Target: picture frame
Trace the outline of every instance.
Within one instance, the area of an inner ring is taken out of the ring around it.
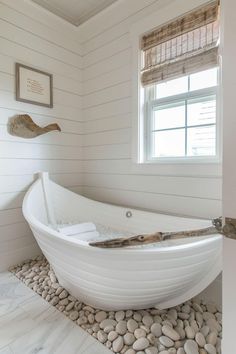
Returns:
[[[26,103],[47,107],[52,108],[53,106],[53,75],[49,73],[18,63],[17,62],[15,66],[16,84],[16,100]]]

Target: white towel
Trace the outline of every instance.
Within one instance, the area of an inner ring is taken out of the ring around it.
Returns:
[[[85,241],[91,241],[97,239],[101,235],[96,231],[91,231],[93,232],[88,232],[82,233],[75,235],[71,236],[73,239]]]
[[[96,231],[96,225],[90,222],[86,222],[88,223],[83,223],[66,226],[64,227],[58,228],[58,231],[65,235],[70,236],[82,234],[86,233],[90,233]]]

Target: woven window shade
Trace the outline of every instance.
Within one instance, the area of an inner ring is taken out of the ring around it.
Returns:
[[[218,62],[219,19],[218,21],[219,7],[218,1],[209,4],[200,9],[194,11],[168,24],[156,29],[142,38],[141,48],[143,55],[143,64],[141,77],[141,81],[144,86],[190,74],[216,66]]]

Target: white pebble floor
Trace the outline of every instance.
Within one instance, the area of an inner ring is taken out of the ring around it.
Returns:
[[[67,316],[112,351],[117,354],[221,354],[222,314],[214,303],[206,303],[198,299],[193,299],[173,308],[162,310],[154,308],[143,310],[109,311],[108,312],[93,308],[81,302],[69,294],[66,289],[60,286],[54,273],[46,259],[42,255],[32,260],[28,260],[11,268],[10,271],[26,285]]]

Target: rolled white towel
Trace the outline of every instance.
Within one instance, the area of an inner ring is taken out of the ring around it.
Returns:
[[[70,236],[82,234],[86,233],[90,233],[96,231],[96,226],[95,224],[91,222],[86,222],[88,223],[81,223],[67,226],[63,227],[58,227],[58,231],[65,235]]]

